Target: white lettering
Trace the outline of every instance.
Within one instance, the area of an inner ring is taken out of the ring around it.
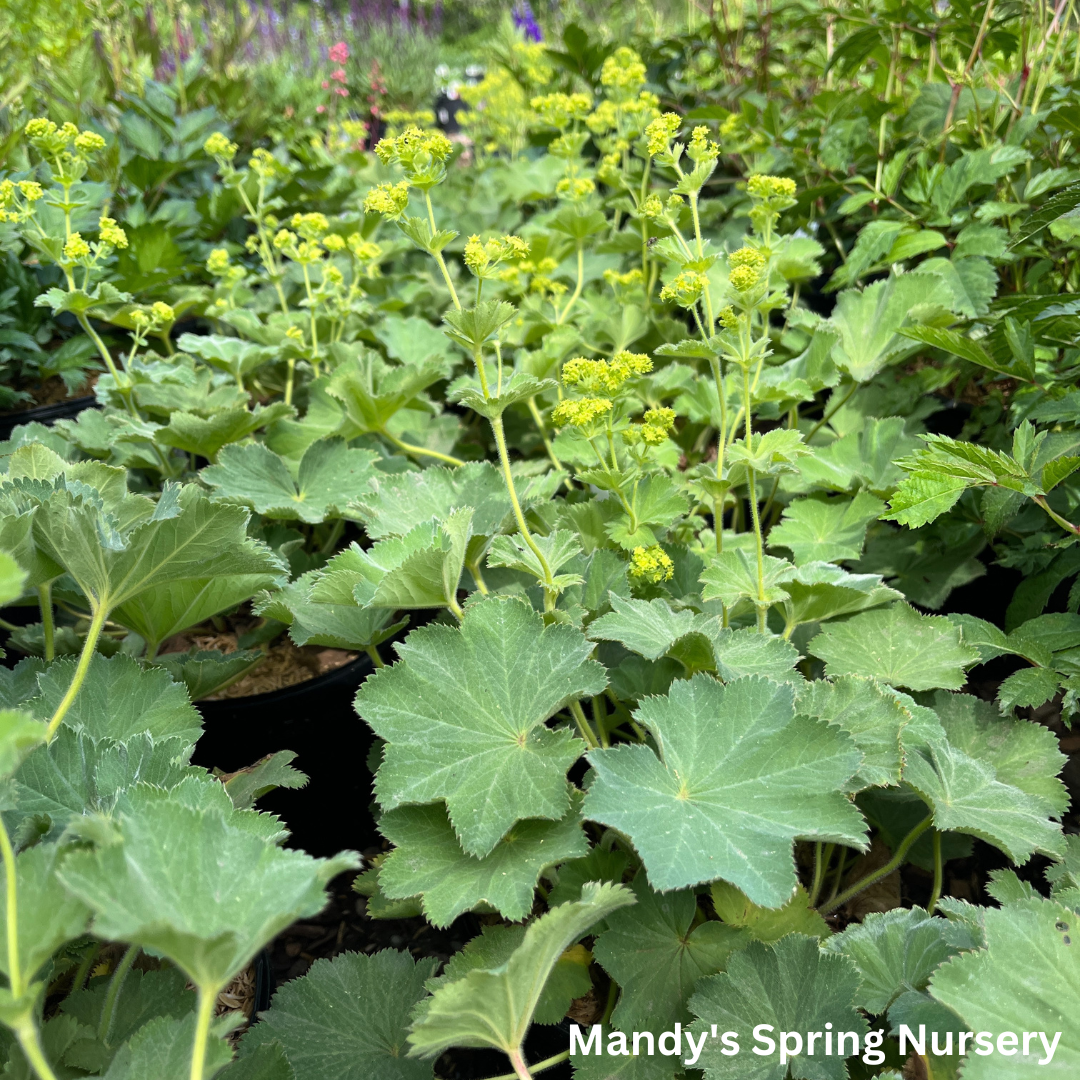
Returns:
[[[666,1031],[661,1034],[659,1038],[659,1050],[662,1055],[667,1056],[674,1056],[681,1055],[681,1045],[682,1025],[676,1022],[674,1031]],[[665,1041],[669,1041],[670,1049],[665,1048]]]
[[[976,1046],[975,1053],[980,1056],[990,1056],[993,1052],[992,1035],[988,1032],[978,1032],[975,1037]]]
[[[629,1056],[630,1052],[627,1046],[626,1034],[620,1031],[613,1030],[609,1032],[608,1039],[607,1052],[608,1056]]]
[[[1038,1064],[1043,1065],[1051,1063],[1053,1059],[1055,1051],[1061,1036],[1061,1032],[1056,1032],[1052,1043],[1048,1043],[1045,1033],[1039,1033],[1043,1045],[1046,1051],[1046,1057],[1039,1060]]]
[[[703,1048],[708,1033],[701,1032],[699,1043],[695,1045],[693,1037],[690,1032],[686,1032],[686,1039],[691,1056],[684,1060],[684,1065],[693,1066],[697,1061]]]
[[[602,1056],[603,1050],[601,1041],[602,1037],[602,1025],[598,1024],[591,1027],[587,1043],[583,1038],[581,1033],[582,1029],[576,1024],[570,1024],[570,1053],[572,1057],[579,1052],[584,1055],[592,1053],[598,1056]]]
[[[780,1066],[786,1065],[790,1057],[794,1057],[800,1055],[803,1049],[803,1038],[798,1032],[780,1032]],[[794,1040],[794,1045],[789,1047],[789,1040]]]
[[[735,1056],[739,1054],[740,1050],[736,1032],[725,1032],[721,1037],[722,1046],[721,1053],[725,1056]]]
[[[901,1057],[906,1057],[908,1052],[906,1043],[910,1042],[914,1052],[924,1057],[926,1053],[926,1031],[924,1023],[920,1025],[918,1040],[907,1025],[901,1024],[899,1032],[899,1052]]]
[[[776,1044],[774,1040],[768,1037],[766,1033],[775,1031],[773,1025],[763,1024],[755,1027],[753,1031],[754,1040],[768,1047],[763,1050],[757,1048],[753,1048],[753,1052],[759,1056],[770,1056],[776,1051]]]
[[[1001,1032],[997,1038],[997,1049],[999,1053],[1005,1056],[1014,1056],[1017,1052],[1016,1048],[1018,1044],[1017,1036],[1011,1032]]]

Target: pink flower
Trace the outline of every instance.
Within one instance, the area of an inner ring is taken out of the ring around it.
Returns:
[[[333,90],[334,93],[343,98],[348,96],[348,92],[345,88],[339,87],[335,87]]]
[[[326,111],[326,107],[320,104],[316,108],[316,113],[321,114]]]
[[[339,64],[344,63],[348,58],[349,52],[346,43],[342,41],[335,44],[329,49],[329,57],[332,62]]]
[[[339,68],[331,73],[330,78],[343,84],[346,82],[347,78],[345,70],[343,68]]]
[[[321,85],[323,90],[329,89],[329,83],[327,80],[323,80]]]

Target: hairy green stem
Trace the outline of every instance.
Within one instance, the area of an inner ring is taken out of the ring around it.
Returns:
[[[369,645],[365,647],[365,651],[372,661],[376,669],[384,667],[385,665],[375,645]]]
[[[517,494],[510,466],[504,430],[501,417],[495,417],[490,422],[495,438],[504,479],[511,502],[518,528],[527,545],[539,561],[544,576],[543,581],[545,596],[545,611],[553,610],[556,596],[552,572],[546,558],[540,549],[527,526]]]
[[[447,455],[440,452],[408,443],[393,435],[383,427],[379,433],[385,438],[400,449],[409,454],[430,457],[456,467],[465,464],[462,460],[451,455]]]
[[[556,320],[556,325],[563,325],[567,316],[581,295],[584,283],[584,269],[583,242],[579,240],[577,244],[577,277],[575,289],[561,313]]]
[[[98,942],[93,942],[88,948],[73,977],[69,994],[83,989],[87,978],[102,948]]]
[[[513,1067],[514,1071],[513,1075],[519,1080],[533,1080],[533,1077],[524,1059],[523,1053],[520,1047],[512,1051],[508,1051],[508,1056]]]
[[[18,1021],[15,1027],[15,1033],[24,1054],[40,1080],[58,1080],[45,1057],[36,1025],[33,1019],[28,1016]]]
[[[198,993],[197,1019],[191,1057],[190,1080],[205,1080],[205,1061],[210,1027],[219,990],[217,987],[206,988],[199,986]]]
[[[570,709],[580,733],[590,749],[594,749],[598,748],[599,744],[585,716],[584,711],[579,701],[575,700],[570,703]]]
[[[570,1054],[569,1050],[567,1050],[543,1060],[535,1065],[530,1067],[528,1071],[534,1076],[563,1062],[569,1060]],[[497,1076],[492,1080],[519,1080],[521,1074],[517,1072]]]
[[[834,844],[824,844],[820,841],[815,843],[814,866],[814,873],[809,900],[809,906],[815,907],[817,903],[825,877],[826,869],[835,848]]]
[[[112,976],[106,995],[98,1027],[98,1038],[106,1047],[110,1046],[109,1039],[115,1015],[116,1006],[126,978],[139,951],[139,947],[135,945],[130,945],[123,955]]]
[[[108,613],[107,607],[98,602],[94,607],[91,622],[72,682],[49,722],[46,734],[47,740],[51,742],[63,719],[78,694],[87,672]]]
[[[49,581],[37,588],[44,638],[44,657],[46,661],[52,661],[55,657],[55,630],[51,592],[52,582]]]
[[[943,879],[942,836],[941,831],[935,829],[932,836],[934,867],[934,876],[932,892],[927,907],[928,914],[933,915],[942,893]]]
[[[908,852],[921,835],[932,825],[934,815],[930,814],[912,829],[900,844],[891,860],[880,868],[831,899],[827,905],[818,910],[823,915],[832,912],[872,885],[886,877],[900,867],[906,858]]]
[[[18,942],[18,903],[15,855],[6,826],[0,817],[0,848],[5,872],[6,898],[6,939],[8,962],[8,973],[11,996],[16,999],[21,998],[25,990],[19,957]]]

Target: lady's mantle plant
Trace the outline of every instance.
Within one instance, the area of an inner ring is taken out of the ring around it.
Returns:
[[[526,1080],[570,1057],[533,1061],[528,1032],[591,1008],[604,1053],[573,1058],[579,1079],[897,1076],[900,1028],[1060,1031],[1059,1070],[1080,1061],[1072,955],[1080,854],[1061,824],[1069,803],[1055,734],[1015,711],[1060,697],[1066,720],[1075,708],[1079,617],[1043,609],[1057,585],[1075,575],[1077,420],[1066,361],[1032,312],[990,308],[1005,240],[969,221],[945,237],[978,175],[1014,192],[1027,162],[1014,142],[961,148],[948,164],[927,144],[886,162],[884,116],[867,190],[883,215],[863,225],[831,282],[839,294],[828,318],[803,302],[827,252],[798,222],[815,212],[790,156],[771,167],[743,117],[696,122],[660,109],[643,60],[626,46],[595,57],[593,83],[560,81],[545,54],[523,45],[522,86],[472,121],[493,143],[470,168],[443,134],[408,126],[380,141],[357,186],[327,188],[318,207],[298,195],[312,179],[296,153],[258,148],[247,159],[223,132],[205,143],[221,179],[213,194],[242,208],[248,235],[207,245],[201,312],[213,333],[172,336],[173,307],[128,307],[129,348],[118,363],[94,324],[128,302],[106,279],[128,236],[81,185],[101,137],[38,121],[27,132],[43,173],[3,187],[4,213],[64,278],[43,300],[75,316],[110,368],[97,387],[104,409],[55,428],[21,428],[0,457],[0,600],[39,606],[41,649],[0,676],[4,936],[0,1017],[11,1034],[11,1075],[251,1080],[430,1079],[456,1048],[493,1047]],[[374,791],[383,846],[355,881],[371,918],[418,919],[472,936],[444,967],[395,950],[319,961],[232,1047],[217,997],[281,928],[320,909],[329,877],[360,865],[351,853],[320,861],[284,847],[285,826],[253,808],[255,792],[301,781],[282,754],[225,784],[188,763],[202,724],[190,703],[252,662],[213,654],[159,654],[169,637],[243,603],[295,642],[366,652],[377,669],[356,694],[356,712],[376,735]],[[987,445],[927,432],[918,398],[975,367],[1025,381]],[[1005,534],[1008,557],[1046,576],[1019,593],[1005,629],[968,614],[934,615],[987,540]],[[797,1052],[780,1064],[750,1054],[756,1025],[883,1034],[882,1061]],[[1020,867],[1045,859],[1045,890],[1008,868],[990,875],[992,910],[946,894],[949,870],[974,852]],[[991,703],[964,691],[970,670],[1000,656],[1014,666]],[[681,1030],[699,1042],[696,1054],[646,1055],[631,1038]],[[969,1056],[963,1076],[1025,1076],[1038,1067],[1029,1049],[1004,1064]],[[495,153],[535,137],[536,159],[508,166]],[[1020,245],[1060,218],[1042,214],[1013,230]],[[714,1023],[744,1047],[734,1056],[710,1038]],[[932,1051],[933,1076],[959,1063]]]

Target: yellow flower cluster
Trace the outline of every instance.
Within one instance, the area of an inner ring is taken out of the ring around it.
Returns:
[[[382,183],[368,192],[364,199],[363,208],[366,213],[378,213],[392,220],[398,219],[407,207],[409,200],[409,183],[403,180],[396,183]]]
[[[114,248],[123,249],[128,246],[128,239],[123,229],[117,225],[116,221],[110,217],[102,215],[99,220],[99,237],[102,242],[110,245]]]
[[[708,138],[708,128],[704,126],[697,126],[693,131],[691,139],[687,147],[687,156],[696,163],[713,161],[719,156],[719,147],[717,143]]]
[[[256,148],[252,153],[249,163],[249,168],[261,179],[265,181],[277,177],[287,176],[289,171],[285,165],[276,159],[272,153],[264,148]]]
[[[605,59],[601,68],[600,82],[603,86],[627,95],[634,94],[644,85],[646,77],[646,67],[637,53],[632,48],[621,46]]]
[[[795,181],[789,178],[780,177],[764,174],[757,174],[749,178],[747,182],[747,190],[752,197],[764,200],[773,198],[790,199],[794,197],[797,190]]]
[[[561,93],[552,93],[532,98],[530,105],[546,125],[562,130],[575,121],[585,120],[592,107],[592,100],[589,94],[579,92],[571,94]]]
[[[316,212],[309,213],[295,213],[291,219],[290,225],[302,238],[312,241],[318,240],[329,230],[329,223],[324,214]]]
[[[603,279],[614,289],[619,286],[628,288],[643,284],[644,277],[641,268],[635,268],[622,274],[610,268],[603,271]]]
[[[511,235],[481,241],[478,235],[472,235],[464,247],[464,261],[472,273],[479,277],[485,276],[486,271],[505,261],[525,259],[529,253],[529,245],[519,237]]]
[[[583,427],[612,410],[612,401],[602,398],[588,398],[577,400],[564,400],[555,407],[552,414],[552,422],[557,429],[568,426]]]
[[[204,141],[203,150],[207,155],[223,162],[230,162],[235,156],[238,150],[237,144],[231,141],[222,132],[214,132]]]
[[[728,255],[728,262],[731,269],[729,280],[733,288],[740,292],[747,292],[760,281],[762,273],[766,266],[767,260],[763,253],[756,249],[745,246]]]
[[[563,364],[562,379],[566,385],[575,387],[586,393],[613,396],[617,394],[628,379],[648,373],[653,369],[652,361],[647,355],[631,353],[624,350],[615,354],[611,360],[594,360],[577,356]]]
[[[73,232],[66,241],[63,250],[63,256],[66,262],[74,262],[87,257],[90,255],[90,248],[79,232]]]
[[[360,261],[374,261],[380,258],[384,252],[377,242],[365,240],[359,233],[351,233],[346,240],[347,246],[352,255]]]
[[[653,545],[648,548],[640,546],[635,548],[631,556],[629,571],[631,577],[653,584],[672,579],[674,572],[674,566],[672,561],[659,545]]]
[[[219,248],[211,251],[206,262],[206,268],[209,273],[215,276],[222,276],[229,272],[230,268],[230,256],[227,250],[223,248]]]
[[[573,178],[564,178],[558,181],[556,188],[557,196],[574,201],[578,201],[587,197],[595,192],[595,183],[592,179],[585,177],[577,177]]]
[[[426,167],[433,163],[443,163],[450,155],[454,147],[449,139],[440,131],[424,131],[414,125],[409,125],[399,135],[381,139],[375,149],[377,156],[386,165],[397,164],[408,170]]]
[[[733,307],[729,305],[723,308],[718,314],[718,319],[722,326],[727,329],[738,329],[738,317]]]
[[[141,308],[132,312],[130,317],[133,325],[137,330],[150,331],[158,330],[175,322],[176,317],[174,309],[165,302],[157,301],[151,305],[149,311]]]
[[[674,410],[667,408],[654,408],[646,411],[643,417],[643,422],[639,425],[635,424],[623,432],[623,439],[629,445],[634,445],[640,442],[648,446],[659,446],[667,439],[668,433],[674,426],[675,418]]]
[[[323,238],[322,243],[326,250],[335,253],[343,251],[346,247],[346,240],[338,234],[330,234]]]
[[[683,307],[689,309],[696,303],[701,296],[708,282],[706,275],[695,271],[682,271],[673,280],[661,289],[660,297],[663,302],[674,302]]]
[[[669,112],[658,117],[648,124],[645,130],[645,135],[647,142],[647,151],[652,156],[668,150],[670,142],[681,126],[681,117],[674,113]]]
[[[42,198],[45,192],[36,181],[21,181],[17,183],[4,179],[0,184],[0,223],[16,223],[26,220],[34,214],[33,204]],[[22,200],[22,205],[20,205],[20,195]]]

